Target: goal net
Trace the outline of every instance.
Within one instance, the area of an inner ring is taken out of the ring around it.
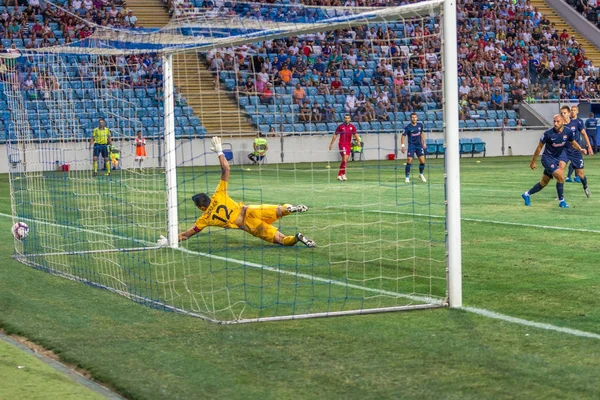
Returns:
[[[2,114],[9,165],[13,217],[30,225],[30,236],[15,243],[15,257],[27,265],[122,294],[142,304],[226,323],[291,319],[445,306],[456,295],[455,305],[460,305],[460,285],[449,286],[449,257],[460,267],[460,232],[453,234],[446,214],[456,187],[458,172],[445,166],[458,156],[458,143],[447,146],[449,119],[444,103],[456,104],[456,76],[443,57],[444,37],[453,37],[455,26],[448,32],[440,0],[415,5],[377,9],[323,8],[249,3],[229,9],[185,10],[168,26],[157,32],[125,32],[98,28],[92,36],[76,44],[0,55],[2,98],[8,109]],[[317,243],[315,247],[275,245],[237,229],[207,228],[183,243],[177,243],[177,234],[193,227],[202,213],[190,198],[199,193],[214,194],[222,173],[217,155],[211,151],[210,137],[221,136],[230,169],[228,196],[247,205],[305,204],[309,211],[287,215],[271,224],[287,237],[300,232]],[[423,126],[426,145],[424,166],[416,153],[408,166],[401,133],[414,115]],[[353,144],[350,160],[343,166],[337,140],[331,147],[333,134],[348,114],[361,140]],[[104,126],[110,131],[110,140],[104,145]],[[168,246],[156,244],[163,234]],[[459,244],[449,249],[449,236]]]

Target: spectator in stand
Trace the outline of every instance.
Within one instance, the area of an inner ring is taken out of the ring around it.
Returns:
[[[384,75],[382,70],[380,66],[377,66],[375,72],[374,72],[371,80],[371,84],[374,85],[382,85],[386,83]]]
[[[256,92],[254,82],[252,78],[253,77],[248,76],[242,87],[240,88],[239,92],[244,95],[249,96],[247,97],[254,95]]]
[[[423,109],[423,105],[421,96],[417,93],[415,93],[411,98],[410,103],[411,101],[411,109],[414,111],[422,111]]]
[[[333,95],[340,94],[344,94],[344,91],[342,87],[342,83],[339,78],[339,74],[336,72],[333,80],[331,83],[331,94]]]
[[[350,90],[350,92],[346,97],[345,104],[344,109],[345,107],[345,112],[349,115],[351,115],[355,113],[357,109],[357,98],[354,90]]]
[[[291,83],[292,75],[291,71],[289,70],[287,65],[283,65],[281,70],[279,72],[279,83],[280,81],[283,86],[289,85]]]
[[[366,121],[366,104],[367,102],[364,94],[360,92],[356,105],[357,105],[356,114],[356,118],[357,122],[361,122]]]
[[[310,122],[318,123],[322,122],[322,110],[319,104],[315,101],[313,104],[311,111],[311,120]]]
[[[490,103],[490,109],[495,110],[499,110],[503,109],[503,98],[500,89],[495,89],[493,95],[491,96]]]
[[[382,121],[387,121],[389,120],[389,116],[388,116],[386,107],[384,103],[380,101],[381,102],[378,102],[375,108],[376,116],[377,120]]]
[[[302,105],[304,102],[307,96],[305,91],[301,86],[300,84],[296,84],[296,85],[292,93],[293,103],[295,104]]]
[[[217,52],[210,62],[210,69],[213,76],[213,85],[214,83],[216,89],[218,89],[219,85],[219,80],[220,82],[219,75],[220,71],[224,70],[224,62],[221,56],[221,52]]]
[[[363,67],[364,66],[358,66],[354,71],[353,75],[353,79],[354,85],[359,86],[361,86],[365,84],[365,73]]]
[[[377,117],[376,114],[375,107],[374,107],[372,102],[368,99],[366,102],[365,107],[365,115],[364,119],[366,122],[375,121]]]
[[[268,83],[267,83],[265,87],[260,96],[260,103],[264,105],[269,105],[274,104],[274,101],[272,88],[272,84]]]
[[[21,27],[16,19],[10,23],[10,24],[8,28],[7,37],[9,39],[22,39],[22,31]]]
[[[319,95],[329,95],[330,93],[330,89],[329,91],[331,77],[329,72],[325,72],[327,73],[320,74],[319,82],[317,90]]]
[[[327,101],[325,101],[325,104],[322,110],[323,118],[322,117],[323,122],[333,122],[334,120],[335,111],[332,105]]]
[[[301,122],[311,122],[311,109],[310,102],[307,100],[299,104],[298,121]]]

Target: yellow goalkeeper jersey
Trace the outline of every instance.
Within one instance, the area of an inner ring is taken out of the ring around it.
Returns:
[[[245,203],[237,203],[230,198],[227,193],[228,182],[221,180],[218,185],[209,205],[207,209],[200,218],[198,218],[195,224],[196,231],[200,231],[208,226],[214,226],[226,228],[239,228],[235,225],[235,221],[238,217]]]
[[[106,127],[102,129],[98,128],[95,128],[93,132],[94,143],[97,144],[104,145],[108,144],[110,136],[110,130]]]

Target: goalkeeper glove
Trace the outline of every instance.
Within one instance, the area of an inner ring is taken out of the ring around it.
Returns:
[[[157,242],[157,245],[160,247],[167,247],[169,244],[168,239],[162,235],[161,235]]]
[[[223,155],[221,139],[220,138],[215,136],[211,139],[211,143],[212,145],[211,150],[219,155]]]

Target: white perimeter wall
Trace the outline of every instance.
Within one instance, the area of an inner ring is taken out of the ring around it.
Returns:
[[[10,170],[16,171],[8,160],[21,159],[27,156],[28,171],[55,170],[59,164],[69,164],[71,170],[80,170],[91,169],[91,151],[88,147],[88,142],[70,143],[31,143],[26,154],[17,154],[5,144],[0,146],[0,173],[6,173]],[[325,136],[294,136],[279,138],[267,137],[269,148],[267,160],[268,164],[281,163],[282,154],[284,163],[339,161],[339,155],[334,144],[334,151],[328,151],[331,135]],[[177,140],[177,164],[181,166],[205,165],[205,156],[208,164],[218,164],[217,158],[210,153],[210,139]],[[524,131],[506,131],[504,135],[505,156],[532,155],[544,130],[526,130]],[[367,160],[386,159],[388,154],[393,153],[396,145],[394,135],[389,134],[371,135],[361,135],[365,144],[363,157]],[[487,157],[502,156],[502,135],[499,130],[489,132],[461,132],[461,138],[479,137],[487,143]],[[234,153],[234,164],[250,164],[247,156],[252,150],[253,139],[225,139],[224,143],[230,143]],[[115,146],[121,150],[121,163],[124,168],[132,167],[135,149],[132,141],[115,142]],[[150,140],[146,146],[148,155],[145,166],[159,166],[160,143]],[[442,133],[432,133],[427,138],[434,139],[443,139]],[[399,154],[400,159],[404,156]]]

